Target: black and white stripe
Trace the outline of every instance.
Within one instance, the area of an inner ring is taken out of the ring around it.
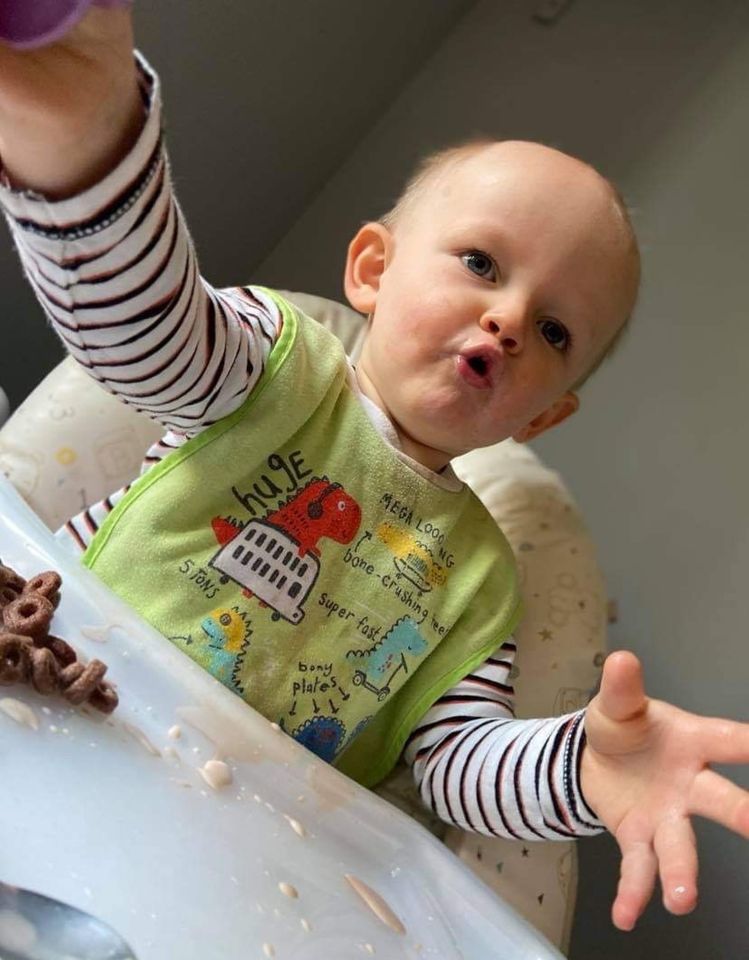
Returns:
[[[409,739],[404,756],[412,768],[423,802],[443,820],[476,832],[524,840],[559,839],[598,833],[603,827],[583,800],[579,782],[579,759],[584,741],[583,711],[553,719],[515,720],[513,709],[514,693],[509,677],[515,653],[514,641],[506,641],[475,670],[447,692],[426,712]]]

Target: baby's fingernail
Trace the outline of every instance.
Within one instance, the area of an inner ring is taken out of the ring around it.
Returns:
[[[676,886],[673,891],[674,896],[680,898],[685,895],[687,891],[685,886]]]

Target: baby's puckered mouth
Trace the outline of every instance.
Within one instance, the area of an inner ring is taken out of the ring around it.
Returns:
[[[487,389],[492,387],[498,372],[501,362],[501,355],[498,349],[492,345],[483,344],[463,349],[457,359],[457,369],[462,378],[470,385],[479,389]]]
[[[481,375],[485,375],[490,365],[490,362],[488,358],[482,355],[467,358],[469,364],[475,371]]]

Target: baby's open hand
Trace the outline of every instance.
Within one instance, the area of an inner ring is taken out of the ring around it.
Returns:
[[[749,724],[698,716],[645,696],[640,661],[629,652],[612,653],[605,663],[600,690],[587,709],[585,723],[587,742],[582,761],[581,775],[584,797],[618,842],[622,855],[619,886],[612,910],[613,924],[621,930],[631,930],[652,896],[657,872],[660,878],[665,908],[675,914],[688,914],[697,904],[698,857],[690,817],[696,814],[713,820],[749,838],[749,793],[710,769],[709,763],[749,763]]]

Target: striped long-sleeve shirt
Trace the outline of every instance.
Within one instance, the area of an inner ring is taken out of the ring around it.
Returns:
[[[173,192],[161,135],[159,81],[142,58],[137,59],[144,106],[144,127],[134,148],[100,183],[70,199],[52,202],[36,194],[0,186],[0,198],[26,274],[46,314],[69,351],[95,380],[130,406],[162,424],[166,433],[146,453],[141,474],[203,429],[239,407],[259,380],[282,323],[277,308],[262,292],[246,286],[216,290],[200,276],[193,245]],[[602,826],[586,804],[580,788],[580,764],[584,742],[584,711],[552,719],[517,720],[513,713],[514,692],[509,678],[516,647],[510,639],[430,708],[411,735],[405,751],[424,803],[446,822],[483,833],[527,839],[563,838],[601,832]],[[56,535],[72,549],[83,551],[105,517],[129,488],[124,487],[72,518]]]

